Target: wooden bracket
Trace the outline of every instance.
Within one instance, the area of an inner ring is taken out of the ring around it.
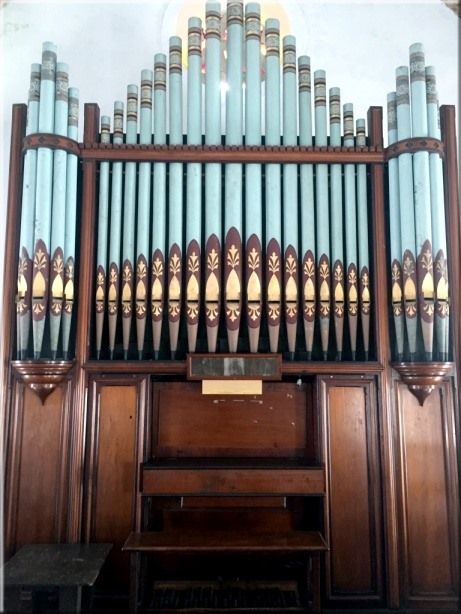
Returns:
[[[453,368],[453,363],[449,362],[418,362],[413,363],[393,363],[392,366],[399,374],[401,380],[406,384],[410,391],[418,400],[421,407],[426,399],[437,386],[445,381],[448,375],[452,374]]]
[[[12,361],[12,368],[17,377],[38,396],[43,406],[48,397],[62,381],[69,379],[69,373],[74,365],[74,361],[54,361],[44,360],[42,361]]]

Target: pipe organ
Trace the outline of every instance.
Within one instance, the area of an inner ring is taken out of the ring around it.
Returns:
[[[281,534],[300,539],[312,573],[306,589],[301,579],[293,602],[297,608],[341,605],[458,611],[459,491],[457,464],[459,405],[456,393],[460,355],[459,221],[454,107],[438,105],[435,67],[425,65],[423,44],[411,45],[407,64],[397,67],[387,102],[385,126],[381,107],[371,106],[366,118],[355,118],[352,101],[343,101],[339,84],[331,84],[309,56],[298,56],[294,36],[280,36],[278,19],[261,20],[259,4],[229,1],[223,17],[220,3],[208,1],[203,19],[190,17],[187,42],[175,35],[127,89],[126,100],[115,100],[111,118],[91,102],[84,105],[82,142],[78,142],[78,89],[69,86],[69,67],[57,59],[56,45],[44,42],[41,64],[32,64],[28,105],[13,107],[4,316],[6,404],[6,551],[10,554],[29,541],[112,541],[115,545],[106,579],[129,583],[127,552],[133,553],[131,608],[143,610],[143,599],[155,600],[155,582],[138,563],[159,536],[173,548],[174,536],[197,531],[206,543],[215,527],[225,531],[226,552],[236,553],[235,530],[266,534],[255,550],[270,549],[277,570],[277,555],[296,554],[270,545]],[[24,460],[30,454],[42,454],[45,483],[38,490]],[[186,569],[179,551],[163,565],[175,581]],[[25,509],[35,509],[39,521],[32,523]],[[223,44],[225,48],[225,83],[221,82]],[[217,558],[232,575],[231,563]],[[422,526],[437,527],[429,536]]]

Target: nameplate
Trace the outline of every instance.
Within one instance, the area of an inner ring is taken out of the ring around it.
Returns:
[[[202,394],[207,395],[258,395],[262,395],[262,380],[233,380],[229,379],[225,380],[217,379],[204,379],[202,382]]]
[[[257,354],[253,355],[243,354],[187,354],[187,380],[211,380],[215,379],[224,380],[246,380],[281,381],[281,367],[282,365],[281,354]]]

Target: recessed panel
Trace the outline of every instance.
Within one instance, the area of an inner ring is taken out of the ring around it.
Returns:
[[[155,404],[157,422],[154,426],[154,456],[193,456],[197,457],[212,456],[305,456],[308,436],[307,424],[311,423],[311,389],[309,385],[281,384],[264,384],[262,395],[225,394],[203,395],[201,391],[201,383],[183,383],[156,384]]]

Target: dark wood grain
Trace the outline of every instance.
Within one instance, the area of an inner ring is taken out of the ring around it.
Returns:
[[[238,531],[232,531],[212,532],[202,535],[192,532],[179,533],[175,532],[146,532],[131,533],[123,546],[123,550],[129,552],[219,552],[223,553],[242,552],[298,552],[327,551],[327,546],[320,533],[309,531],[292,531],[287,533],[279,532],[270,534],[253,532],[245,533]]]

